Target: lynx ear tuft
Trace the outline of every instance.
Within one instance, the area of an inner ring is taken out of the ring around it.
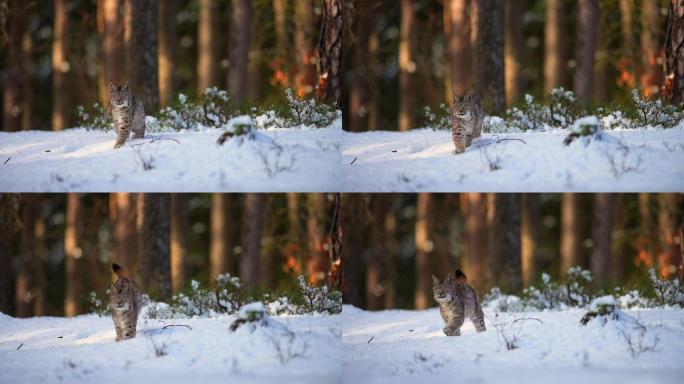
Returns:
[[[125,269],[116,263],[112,263],[112,270],[118,277],[122,277]]]
[[[455,273],[456,278],[457,282],[459,282],[463,283],[467,281],[466,275],[459,269],[457,269]]]
[[[432,275],[432,279],[434,284],[439,283],[439,279],[434,275]]]
[[[111,90],[113,93],[116,89],[116,87],[112,81],[110,79],[110,84]]]

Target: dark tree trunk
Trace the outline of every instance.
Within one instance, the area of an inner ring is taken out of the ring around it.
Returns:
[[[579,8],[577,34],[576,67],[574,83],[575,92],[580,100],[587,103],[592,98],[595,75],[595,70],[594,66],[596,50],[599,15],[599,11],[598,0],[579,0]]]
[[[684,102],[684,2],[677,0],[670,0],[670,9],[669,13],[667,34],[665,46],[666,57],[665,96],[673,103],[679,104]]]
[[[521,227],[520,226],[520,198],[518,194],[500,194],[498,200],[501,213],[501,251],[502,266],[500,280],[508,292],[519,293],[522,289],[521,247],[520,240]]]
[[[329,262],[330,268],[328,274],[328,286],[332,289],[340,291],[342,284],[342,278],[343,238],[344,234],[342,229],[343,213],[342,199],[340,194],[336,193],[334,197],[333,206],[333,214],[330,233],[329,258]]]
[[[65,316],[70,317],[78,315],[82,313],[82,308],[81,304],[83,299],[82,274],[83,270],[83,232],[82,197],[77,194],[71,193],[68,195],[67,210],[66,227],[64,247],[65,255],[66,286],[65,301]]]
[[[189,196],[186,194],[173,194],[171,198],[171,267],[172,289],[174,294],[180,292],[184,288],[186,279],[186,268],[189,250],[190,219],[189,218]]]
[[[662,64],[658,62],[661,57],[661,36],[662,26],[660,12],[660,1],[641,1],[641,49],[642,65],[641,84],[644,95],[650,97],[658,95],[663,82],[663,77]]]
[[[505,110],[506,103],[505,84],[504,53],[504,33],[503,4],[502,0],[475,0],[477,4],[476,8],[477,16],[476,35],[474,61],[473,65],[476,90],[484,96],[485,103],[491,105],[493,114],[502,115]]]
[[[385,267],[385,287],[384,308],[388,309],[392,309],[397,307],[398,300],[397,296],[398,276],[398,267],[397,262],[399,250],[399,245],[397,239],[397,218],[393,207],[396,195],[387,195],[388,203],[387,211],[384,222],[384,230],[386,242],[385,244],[386,252],[384,259]]]
[[[370,205],[371,219],[371,230],[372,246],[368,251],[367,258],[368,258],[366,270],[366,308],[370,310],[378,310],[383,308],[383,257],[386,253],[385,245],[386,239],[384,233],[384,225],[386,205],[384,200],[385,196],[376,194],[371,197]]]
[[[299,0],[294,3],[295,49],[296,61],[296,72],[294,77],[297,96],[304,97],[312,95],[314,90],[316,73],[314,45],[314,20],[313,9],[311,0]]]
[[[17,131],[22,129],[22,122],[25,111],[25,97],[22,80],[27,78],[26,69],[23,65],[24,59],[24,53],[22,45],[24,36],[28,25],[25,13],[26,2],[22,0],[9,0],[9,45],[7,48],[7,53],[4,88],[3,95],[3,130],[10,131]]]
[[[552,89],[557,87],[566,86],[567,80],[566,72],[567,73],[565,49],[566,45],[565,18],[566,11],[564,7],[564,0],[548,0],[546,3],[546,11],[544,37],[544,89],[546,94],[550,93]]]
[[[561,251],[561,274],[565,275],[571,267],[581,266],[581,246],[580,223],[579,219],[580,211],[580,203],[578,194],[568,193],[562,194],[561,211],[561,239],[560,243]]]
[[[430,238],[432,228],[430,208],[431,204],[431,195],[428,193],[422,193],[417,196],[416,211],[415,238],[416,250],[416,287],[414,301],[415,309],[426,309],[432,304],[432,277],[431,259],[433,248],[433,244]]]
[[[159,109],[160,100],[159,95],[157,36],[158,5],[156,1],[146,0],[130,0],[130,16],[131,40],[129,48],[129,61],[130,83],[133,90],[138,92],[143,102],[146,115],[154,115]]]
[[[35,206],[36,197],[32,195],[24,195],[20,202],[20,235],[20,246],[17,265],[17,273],[15,281],[15,309],[16,317],[25,318],[33,315],[33,298],[31,292],[35,283],[34,271],[32,267],[34,262],[34,228],[37,214]]]
[[[170,248],[170,216],[171,198],[169,194],[152,194],[144,193],[138,195],[138,214],[143,216],[138,216],[139,231],[138,236],[141,283],[143,289],[153,297],[161,299],[167,299],[171,297],[172,288],[171,281]]]
[[[55,15],[52,50],[52,83],[53,89],[52,130],[61,130],[67,127],[69,118],[69,97],[67,77],[69,54],[69,38],[68,34],[69,30],[68,4],[66,0],[55,0],[54,4],[55,8]]]
[[[343,205],[347,208],[342,222],[345,241],[343,252],[343,281],[342,290],[344,303],[358,307],[363,307],[363,293],[362,289],[364,285],[362,268],[361,255],[363,247],[363,224],[364,220],[361,219],[361,213],[363,209],[363,202],[360,196],[356,194],[346,194],[343,198]]]
[[[594,194],[594,203],[592,229],[593,244],[590,264],[592,273],[594,277],[600,285],[606,284],[610,276],[610,271],[612,240],[612,236],[615,212],[616,197],[612,194],[602,193]]]
[[[682,199],[682,195],[671,193],[658,194],[659,209],[658,218],[659,235],[660,239],[659,250],[657,259],[660,275],[664,277],[669,277],[682,272],[678,269],[682,267],[681,250],[678,242],[681,241],[678,237],[679,224],[681,221],[681,214],[680,207]]]
[[[175,89],[174,75],[176,70],[175,67],[175,52],[177,44],[176,29],[177,0],[164,0],[159,2],[159,17],[158,21],[159,39],[158,44],[159,80],[159,93],[161,106],[168,106],[173,100]]]
[[[201,96],[208,87],[217,86],[220,84],[220,76],[219,65],[221,53],[219,33],[219,19],[220,17],[217,0],[200,0],[199,7],[198,38],[198,61],[197,66],[198,84],[197,94]]]
[[[243,102],[247,96],[248,60],[250,45],[250,37],[252,18],[252,6],[250,0],[232,0],[230,36],[229,55],[229,60],[230,64],[228,76],[228,87],[231,95],[237,102]]]
[[[245,197],[243,221],[242,253],[240,263],[240,276],[248,291],[253,291],[259,281],[261,242],[263,226],[265,218],[267,195],[255,193],[248,193]]]
[[[342,61],[342,35],[343,31],[342,4],[342,0],[323,0],[323,13],[321,31],[319,45],[319,79],[318,83],[320,95],[320,99],[335,107],[339,107],[341,95]]]
[[[33,316],[45,316],[46,304],[46,286],[45,263],[47,257],[46,238],[46,228],[45,219],[42,207],[43,198],[37,201],[34,231],[34,258],[33,262],[35,275],[34,275]]]

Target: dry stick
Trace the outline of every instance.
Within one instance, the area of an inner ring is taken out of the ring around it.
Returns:
[[[10,161],[9,160],[11,159],[11,157],[7,157],[9,158],[2,164],[8,164],[6,163]]]
[[[374,336],[372,336],[368,341],[367,343],[369,344],[374,338]]]
[[[24,344],[22,342],[19,347],[18,346],[16,350],[18,351]]]
[[[359,158],[355,158],[350,164],[350,165],[354,164],[354,162]]]
[[[189,325],[181,324],[168,324],[170,325],[166,325],[161,329],[167,329],[169,327],[185,327],[192,331],[192,329]]]

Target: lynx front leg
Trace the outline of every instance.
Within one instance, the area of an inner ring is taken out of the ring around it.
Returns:
[[[484,318],[484,315],[481,309],[478,309],[475,314],[471,317],[471,321],[472,321],[475,327],[477,332],[482,332],[486,330]]]
[[[126,130],[118,130],[117,133],[117,139],[114,146],[114,149],[118,149],[124,145],[130,133]]]
[[[123,333],[121,327],[117,324],[115,324],[116,337],[115,340],[117,342],[123,340]]]
[[[467,134],[466,145],[468,147],[470,147],[472,143],[473,137],[470,133],[468,136]]]
[[[464,152],[467,146],[466,141],[462,132],[457,132],[453,134],[453,141],[455,148],[453,152],[452,153],[456,155]]]
[[[464,318],[463,316],[459,316],[451,321],[443,330],[446,336],[460,336],[460,329],[464,322]]]

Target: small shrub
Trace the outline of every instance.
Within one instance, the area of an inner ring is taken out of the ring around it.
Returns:
[[[100,103],[96,102],[88,109],[82,106],[78,106],[76,110],[77,126],[85,128],[87,130],[92,130],[111,131],[114,129],[113,122],[111,115]]]
[[[444,103],[440,103],[439,109],[433,112],[429,106],[425,106],[423,111],[425,124],[429,127],[434,131],[441,130],[452,130],[451,114],[449,106]]]
[[[94,313],[101,317],[107,316],[111,316],[111,308],[109,304],[109,296],[111,290],[107,289],[104,296],[100,296],[95,292],[90,291],[89,297],[90,309],[91,313]]]
[[[684,288],[681,283],[680,279],[676,276],[669,280],[660,279],[657,274],[655,268],[651,268],[649,271],[649,276],[651,283],[651,287],[655,304],[659,306],[680,306],[684,307]]]
[[[305,126],[320,128],[327,127],[333,124],[333,122],[341,116],[340,111],[335,110],[334,108],[313,98],[302,99],[295,96],[292,89],[289,88],[285,90],[285,101],[271,107],[266,112],[257,108],[253,108],[250,113],[258,128],[265,128],[270,126],[274,126],[280,128],[289,128]]]

